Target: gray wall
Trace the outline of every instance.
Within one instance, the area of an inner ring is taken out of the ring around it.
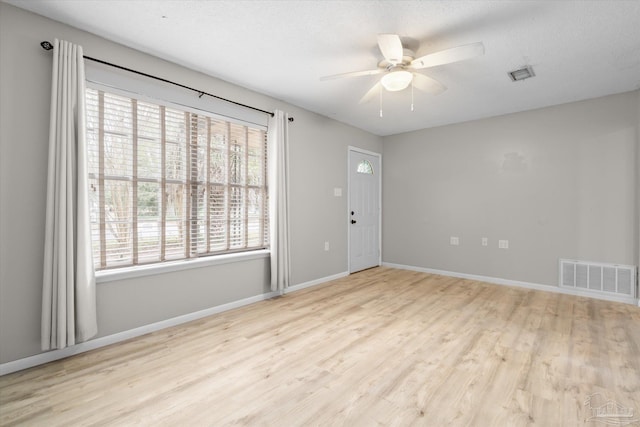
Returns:
[[[332,197],[334,186],[346,189],[347,147],[353,145],[378,152],[382,151],[381,138],[268,97],[158,59],[0,2],[0,322],[0,364],[40,353],[39,342],[43,245],[51,65],[51,53],[40,49],[41,40],[65,39],[83,45],[87,55],[160,76],[266,110],[281,109],[296,117],[290,129],[291,187],[292,282],[297,284],[347,271],[347,250],[346,197]],[[106,283],[98,284],[99,337],[263,293],[268,289],[268,259],[242,262]],[[332,251],[324,252],[324,241],[330,241]]]
[[[636,243],[637,265],[640,266],[640,89],[637,92],[637,120],[636,133],[637,137],[636,152],[636,163],[635,167],[636,173],[636,187],[635,191],[636,201],[636,220],[635,224],[636,228],[636,237],[637,235]],[[637,291],[640,291],[640,285],[639,283]],[[640,295],[636,295],[639,299],[640,299]]]
[[[383,213],[383,258],[385,262],[550,285],[558,285],[558,257],[635,265],[638,259],[638,215],[636,209],[639,186],[636,174],[636,164],[639,93],[635,92],[392,136],[384,138]],[[498,249],[498,239],[509,239],[509,250]],[[450,246],[449,236],[459,236],[460,246]],[[489,237],[489,247],[481,246],[481,237]]]

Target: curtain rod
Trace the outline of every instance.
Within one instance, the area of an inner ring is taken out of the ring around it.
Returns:
[[[133,73],[157,80],[177,86],[198,93],[200,98],[205,95],[230,103],[267,114],[273,117],[274,113],[251,106],[234,101],[200,90],[175,82],[156,76],[135,70],[115,64],[84,55],[83,58],[89,60],[116,68]],[[44,41],[39,44],[43,47],[42,48],[48,51],[53,49],[53,45],[48,41]],[[294,121],[294,117],[289,117],[288,119],[289,123]]]

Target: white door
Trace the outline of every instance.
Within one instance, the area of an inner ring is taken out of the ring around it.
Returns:
[[[380,265],[381,256],[380,251],[380,188],[381,184],[380,165],[380,155],[350,147],[349,152],[349,213],[348,217],[349,225],[349,272],[354,272]]]

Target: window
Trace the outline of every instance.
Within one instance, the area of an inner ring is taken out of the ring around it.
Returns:
[[[373,174],[373,168],[370,162],[366,160],[362,160],[358,163],[357,168],[357,173],[368,174]]]
[[[265,131],[258,127],[228,121],[206,113],[182,110],[89,88],[86,93],[87,107],[87,140],[89,153],[90,203],[94,264],[97,270],[191,258],[206,255],[265,248],[268,244],[267,144]]]

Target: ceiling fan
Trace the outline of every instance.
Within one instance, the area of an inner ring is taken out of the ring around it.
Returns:
[[[400,91],[405,89],[410,85],[431,94],[436,95],[446,90],[445,86],[436,80],[416,71],[432,67],[456,62],[484,55],[484,45],[480,42],[464,45],[429,54],[418,58],[414,58],[414,52],[407,48],[403,47],[401,39],[397,34],[378,34],[377,39],[379,48],[384,58],[378,64],[376,69],[343,73],[322,77],[321,80],[328,80],[349,77],[356,77],[383,74],[382,78],[361,98],[360,103],[366,102],[383,88],[389,91]]]

